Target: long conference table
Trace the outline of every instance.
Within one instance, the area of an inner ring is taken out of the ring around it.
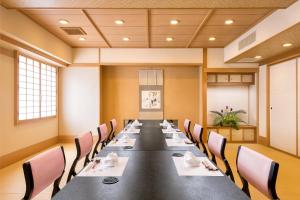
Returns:
[[[119,157],[128,157],[128,161],[122,176],[118,176],[119,182],[112,184],[103,184],[102,182],[105,176],[76,176],[58,193],[52,198],[55,200],[140,200],[179,200],[183,199],[192,200],[239,200],[250,199],[226,176],[179,176],[172,157],[174,153],[179,153],[183,154],[188,150],[198,157],[206,157],[195,145],[175,147],[166,145],[166,135],[161,131],[162,127],[158,124],[162,121],[152,120],[143,120],[143,124],[140,128],[140,134],[127,134],[132,138],[136,139],[135,143],[132,149],[124,149],[124,147],[107,146],[96,156],[103,157],[112,152],[117,153]],[[122,137],[123,132],[116,137]],[[182,133],[179,137],[186,137]]]

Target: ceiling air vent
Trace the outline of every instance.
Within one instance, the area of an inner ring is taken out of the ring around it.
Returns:
[[[239,50],[240,50],[251,44],[256,41],[256,31],[255,31],[249,35],[245,38],[240,41],[238,45],[239,45]]]
[[[86,32],[80,27],[59,27],[69,35],[86,35]]]

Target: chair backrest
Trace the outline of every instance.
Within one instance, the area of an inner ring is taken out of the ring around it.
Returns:
[[[240,146],[238,150],[237,158],[236,162],[239,175],[244,179],[269,198],[272,199],[279,199],[277,196],[275,186],[278,172],[279,164],[275,162],[271,159],[259,153],[244,146]]]
[[[194,129],[192,133],[192,135],[194,139],[196,142],[200,142],[200,138],[202,133],[202,129],[203,130],[201,125],[197,124],[195,124]]]
[[[57,180],[59,180],[55,187],[58,187],[59,182],[64,172],[65,168],[65,156],[64,151],[62,146],[56,147],[46,151],[32,158],[23,164],[23,168],[26,184],[26,191],[24,199],[31,199],[33,198],[42,191]],[[55,191],[57,192],[57,190],[53,190],[52,197]]]
[[[209,135],[208,142],[208,148],[210,152],[219,158],[223,160],[225,156],[224,157],[224,153],[226,142],[226,138],[225,138],[221,135],[215,132],[211,131]]]
[[[190,127],[191,121],[189,119],[185,119],[184,124],[184,129],[186,133],[190,133]]]
[[[75,138],[75,141],[77,149],[77,153],[80,153],[77,155],[79,159],[80,159],[86,156],[91,152],[93,145],[93,139],[92,134],[91,132],[87,132],[85,133],[79,137]]]
[[[106,140],[109,135],[107,127],[105,123],[103,124],[101,124],[98,128],[98,132],[100,140],[100,142],[102,142]]]

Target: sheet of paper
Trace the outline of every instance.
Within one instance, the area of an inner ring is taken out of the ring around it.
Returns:
[[[175,146],[192,146],[195,144],[186,144],[185,141],[188,141],[189,143],[192,142],[188,139],[184,139],[182,138],[180,142],[177,141],[173,139],[165,139],[168,147],[169,145],[170,147]]]
[[[76,176],[122,176],[128,162],[129,158],[127,157],[120,157],[119,156],[117,165],[113,167],[107,167],[102,163],[101,163],[102,161],[93,168],[92,168],[95,163],[91,162]],[[105,159],[103,158],[105,157],[101,157],[101,160]]]
[[[129,139],[127,140],[129,141],[125,142],[121,139],[120,138],[117,142],[113,140],[106,146],[111,147],[118,147],[122,146],[120,147],[125,146],[134,146],[136,141],[136,139]]]
[[[212,164],[210,160],[206,157],[198,157],[199,160],[200,158],[200,165],[197,167],[189,167],[184,165],[184,157],[173,157],[173,160],[176,167],[177,172],[179,176],[224,176],[219,170],[217,171],[211,171],[205,168],[205,167],[201,162],[205,160],[211,163]]]
[[[162,132],[165,133],[183,133],[181,131],[177,131],[176,129],[170,131],[166,129],[162,129]]]

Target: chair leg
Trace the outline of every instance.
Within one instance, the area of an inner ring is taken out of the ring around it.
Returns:
[[[77,164],[78,160],[77,158],[76,158],[73,163],[70,169],[67,179],[67,183],[71,180],[72,176],[76,176],[75,168]]]
[[[248,182],[238,173],[243,185],[242,190],[250,199],[251,197],[251,195],[250,194]]]
[[[200,140],[201,145],[203,149],[203,153],[206,154],[207,158],[208,156],[208,152],[202,140]]]
[[[96,154],[100,153],[97,151],[99,150],[97,150],[100,143],[100,141],[97,141],[96,145],[95,146],[92,154],[92,158],[94,158]]]
[[[225,159],[223,160],[226,168],[226,170],[225,174],[230,177],[230,179],[234,182],[235,182],[233,174],[229,164],[227,160]]]
[[[216,159],[214,154],[212,154],[212,158],[211,160],[216,166],[217,164]]]
[[[61,181],[62,177],[64,173],[64,170],[62,174],[58,179],[55,180],[52,193],[51,198],[54,197],[55,194],[60,191],[60,189],[59,185]]]
[[[90,154],[86,155],[84,163],[84,167],[90,162],[89,157],[89,155]]]

